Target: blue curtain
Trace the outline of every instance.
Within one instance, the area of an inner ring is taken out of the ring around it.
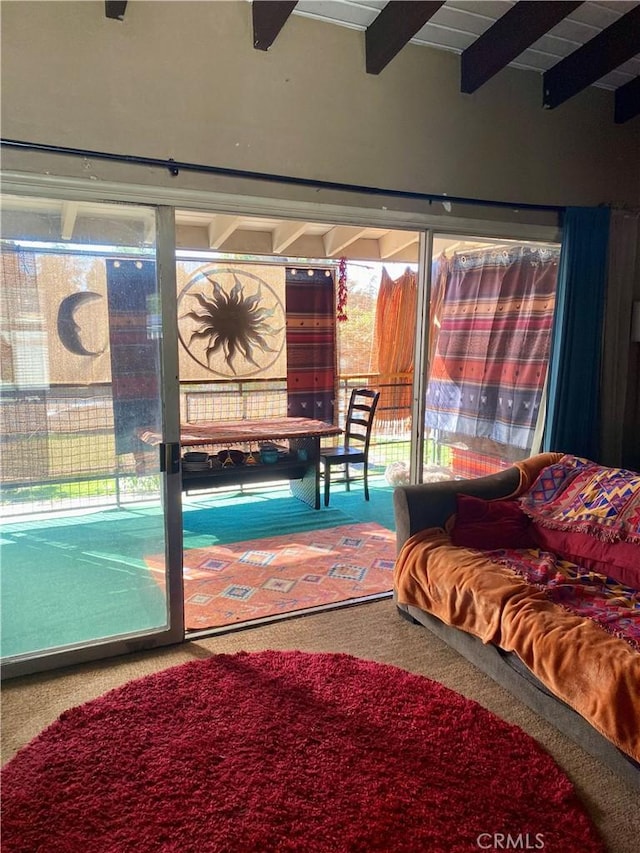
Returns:
[[[569,453],[599,461],[600,380],[601,358],[610,212],[608,208],[570,208],[566,210],[563,227],[563,237],[558,276],[556,305],[548,383],[548,400],[542,449]]]

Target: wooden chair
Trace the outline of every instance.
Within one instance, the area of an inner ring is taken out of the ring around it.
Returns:
[[[368,458],[370,441],[374,417],[381,392],[363,388],[352,390],[349,403],[344,433],[345,437],[344,444],[340,446],[324,447],[320,448],[320,459],[323,465],[324,489],[324,505],[329,506],[331,472],[332,466],[345,466],[346,489],[350,490],[351,479],[349,465],[363,463],[364,467],[364,498],[369,501],[368,476]]]

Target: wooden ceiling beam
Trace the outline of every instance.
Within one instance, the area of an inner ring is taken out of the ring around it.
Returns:
[[[146,245],[153,245],[156,241],[156,216],[154,211],[150,211],[148,215],[143,217],[143,230],[144,228],[143,243]]]
[[[487,30],[461,54],[461,92],[471,94],[479,88],[579,6],[581,2],[547,2],[545,0],[519,0]]]
[[[421,2],[417,0],[390,0],[366,30],[365,35],[366,59],[366,72],[372,74],[379,74],[384,68],[428,21],[445,2]]]
[[[640,6],[636,6],[596,36],[544,73],[543,78],[543,107],[553,109],[620,66],[640,52]]]
[[[615,123],[623,123],[632,118],[640,114],[640,76],[629,81],[620,87],[615,92],[615,96],[614,119]]]
[[[378,241],[379,249],[379,258],[382,260],[392,257],[397,254],[408,246],[419,241],[419,234],[416,232],[402,231],[391,231],[380,237]]]
[[[105,0],[105,14],[107,18],[123,21],[127,5],[127,0]]]
[[[209,223],[208,230],[208,240],[209,248],[216,250],[220,248],[224,243],[239,227],[241,220],[239,216],[223,214],[217,214],[213,220]]]
[[[64,240],[70,240],[73,234],[79,210],[79,206],[77,202],[73,202],[63,201],[61,209],[61,238]]]
[[[279,224],[274,231],[272,237],[272,251],[276,254],[281,254],[306,231],[307,226],[307,222],[293,222],[287,221]]]
[[[366,228],[350,226],[335,226],[323,236],[323,240],[324,250],[327,257],[334,257],[340,254],[345,248],[353,243],[358,239],[366,232]]]
[[[286,0],[253,0],[252,5],[253,35],[253,45],[255,49],[266,51],[270,48],[297,4],[297,0],[290,2]]]

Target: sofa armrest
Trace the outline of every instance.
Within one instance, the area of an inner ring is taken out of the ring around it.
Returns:
[[[456,495],[460,493],[472,495],[487,500],[506,498],[515,493],[520,483],[521,472],[515,465],[503,471],[480,478],[453,480],[396,487],[393,494],[397,546],[398,552],[406,540],[421,530],[433,527],[443,527],[448,519],[456,510]]]

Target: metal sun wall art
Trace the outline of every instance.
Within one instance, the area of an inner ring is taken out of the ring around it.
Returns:
[[[282,352],[285,340],[285,311],[280,297],[268,283],[254,274],[237,269],[209,268],[197,272],[183,288],[178,301],[179,337],[182,345],[192,359],[211,373],[228,378],[246,377],[266,371]]]

